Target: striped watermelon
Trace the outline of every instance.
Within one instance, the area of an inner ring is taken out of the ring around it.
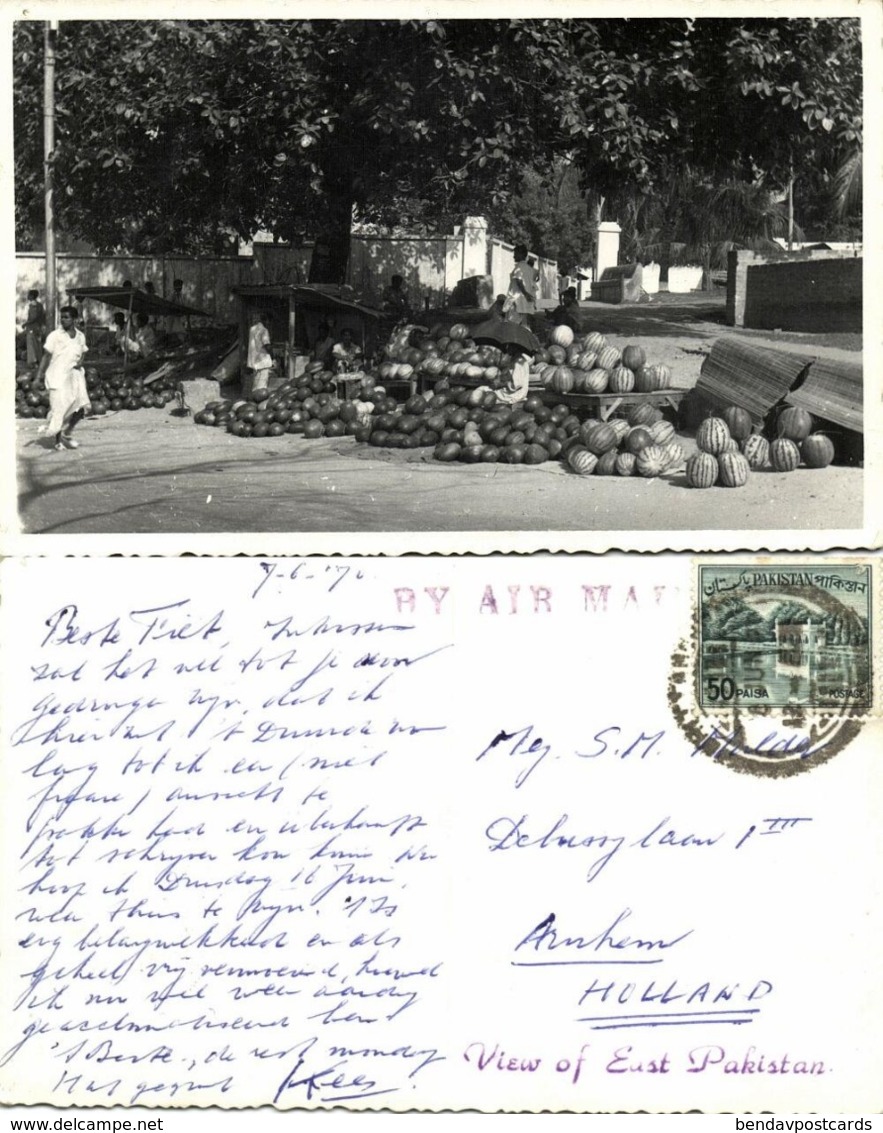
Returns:
[[[634,387],[635,381],[635,376],[632,370],[624,366],[616,366],[609,372],[608,388],[615,393],[626,393],[631,392]]]
[[[615,471],[618,454],[614,448],[602,454],[599,458],[596,471],[598,475],[613,475]]]
[[[767,466],[769,462],[770,447],[767,439],[760,434],[752,434],[743,441],[741,446],[742,452],[752,470],[758,470]]]
[[[725,421],[721,418],[709,417],[702,421],[696,435],[697,446],[702,451],[714,455],[723,451],[731,437]]]
[[[670,369],[662,363],[640,367],[636,373],[636,382],[635,387],[638,392],[654,392],[664,389],[669,388],[671,377]]]
[[[695,488],[710,488],[717,482],[719,475],[719,466],[717,458],[713,455],[705,452],[698,452],[688,459],[685,471],[688,485]]]
[[[684,451],[682,447],[679,443],[673,441],[663,446],[666,454],[666,458],[665,471],[678,467],[684,462]]]
[[[635,454],[625,452],[617,453],[615,464],[615,470],[618,475],[625,476],[634,475],[637,458]]]
[[[590,451],[599,456],[612,449],[616,448],[617,442],[617,434],[609,424],[601,423],[587,434],[583,433],[583,442]]]
[[[721,484],[726,487],[739,487],[744,486],[748,479],[750,470],[747,459],[739,452],[728,451],[719,456],[718,461]]]
[[[615,418],[607,422],[617,435],[617,443],[619,444],[628,433],[630,428],[626,420],[622,418]]]
[[[660,445],[664,446],[670,443],[675,437],[675,428],[670,422],[663,420],[650,426],[649,431],[651,437],[654,442]]]
[[[800,465],[800,451],[796,443],[791,439],[779,437],[770,443],[770,461],[774,470],[781,472],[789,472],[795,470]]]
[[[590,475],[594,472],[598,462],[597,457],[582,446],[577,445],[570,448],[567,453],[567,463],[571,470],[579,475],[584,476]]]
[[[586,443],[588,437],[590,437],[594,431],[604,426],[605,422],[597,418],[591,418],[579,424],[578,432],[582,443]]]
[[[660,475],[666,468],[666,457],[665,450],[660,446],[652,444],[638,452],[636,460],[636,469],[639,475],[646,477],[654,477]]]
[[[640,403],[631,407],[628,412],[626,418],[629,424],[633,426],[641,425],[645,426],[650,426],[663,419],[663,414],[659,409],[651,405],[644,403]]]
[[[607,341],[605,337],[598,332],[592,332],[584,339],[584,350],[591,351],[597,353],[604,349],[607,345]]]
[[[600,368],[595,368],[585,374],[583,385],[586,392],[593,393],[602,393],[607,389],[609,377],[609,373],[606,369]]]
[[[606,346],[597,353],[596,366],[609,371],[619,364],[621,357],[621,352],[615,347]]]
[[[568,393],[573,391],[575,383],[574,374],[570,368],[564,365],[558,365],[550,377],[548,387],[558,393]]]
[[[579,356],[577,363],[578,368],[584,371],[588,371],[594,368],[597,356],[595,351],[587,351],[582,352]]]
[[[552,330],[550,336],[551,343],[565,348],[571,346],[574,340],[574,333],[572,329],[565,324],[558,324]]]

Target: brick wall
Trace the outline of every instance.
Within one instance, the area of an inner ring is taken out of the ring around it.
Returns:
[[[729,325],[795,331],[860,331],[862,327],[862,259],[827,253],[820,253],[799,257],[769,257],[741,251],[729,253],[726,318]]]

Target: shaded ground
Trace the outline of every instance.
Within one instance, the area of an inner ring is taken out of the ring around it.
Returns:
[[[18,421],[19,517],[25,532],[53,534],[147,532],[249,532],[706,531],[854,529],[862,527],[862,468],[833,467],[822,471],[754,474],[744,489],[689,490],[681,473],[653,480],[573,476],[556,462],[533,466],[438,464],[420,450],[381,451],[346,438],[307,441],[297,436],[243,440],[171,415],[168,408],[117,413],[85,422],[78,432],[81,448],[58,454],[46,447],[35,420]],[[720,303],[622,307],[585,303],[582,316],[618,344],[638,340],[652,360],[670,364],[678,387],[693,386],[703,359],[720,332],[735,333],[714,321]],[[842,348],[814,343],[788,344],[812,353],[841,352]],[[683,439],[689,454],[694,443]]]

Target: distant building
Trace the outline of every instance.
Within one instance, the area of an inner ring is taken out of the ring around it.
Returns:
[[[814,649],[817,644],[824,644],[824,627],[809,622],[797,623],[785,623],[777,620],[775,624],[777,646],[781,650],[804,652]],[[821,640],[819,640],[819,631],[821,631]]]

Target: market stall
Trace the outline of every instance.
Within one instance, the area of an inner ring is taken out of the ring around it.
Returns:
[[[173,301],[135,287],[111,286],[72,287],[67,294],[79,305],[84,301],[101,303],[126,312],[127,322],[131,323],[133,316],[144,314],[153,319],[166,319],[177,318],[189,321],[191,317],[210,318],[207,312],[191,306]]]
[[[344,297],[340,287],[284,284],[238,285],[231,290],[239,301],[239,340],[240,372],[245,388],[247,383],[246,363],[249,331],[254,311],[264,314],[271,341],[269,349],[274,359],[277,375],[276,384],[283,380],[293,380],[304,372],[314,345],[319,340],[321,323],[327,323],[335,334],[340,334],[346,327],[350,329],[365,358],[369,358],[382,343],[389,329],[389,318],[382,312]]]

